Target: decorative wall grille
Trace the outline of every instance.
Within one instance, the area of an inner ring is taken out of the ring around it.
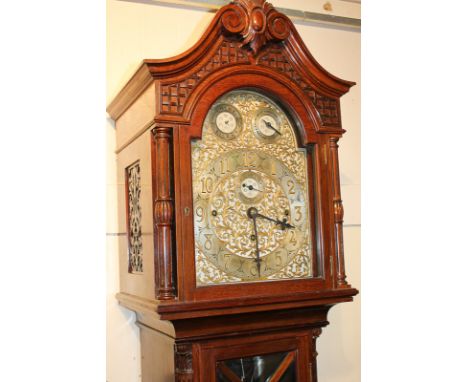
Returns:
[[[140,204],[141,184],[140,167],[139,162],[137,162],[126,168],[127,207],[127,223],[128,245],[128,257],[129,261],[128,268],[128,272],[133,273],[139,273],[143,272],[142,232],[141,227],[141,208]]]

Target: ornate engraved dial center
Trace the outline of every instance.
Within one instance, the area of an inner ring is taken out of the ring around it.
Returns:
[[[230,252],[245,258],[254,259],[255,255],[255,244],[250,238],[254,231],[252,223],[248,216],[247,211],[254,205],[257,211],[267,216],[279,216],[290,204],[282,186],[266,174],[260,171],[240,170],[221,178],[214,188],[212,195],[207,204],[213,206],[217,212],[216,216],[210,216],[209,226],[213,228],[213,233],[220,242],[220,245]],[[260,256],[265,256],[275,251],[287,234],[270,221],[258,221],[258,236],[260,252]],[[250,190],[248,185],[260,187],[261,183],[264,188],[265,192],[260,192],[255,189]],[[232,192],[239,188],[241,192]],[[252,200],[256,201],[252,205]],[[256,177],[258,181],[252,177]]]

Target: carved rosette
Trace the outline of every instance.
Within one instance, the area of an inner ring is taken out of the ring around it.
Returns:
[[[174,346],[175,366],[175,382],[193,382],[192,354],[192,344],[177,344],[177,342]]]
[[[288,18],[283,14],[279,12],[269,3],[264,0],[238,0],[238,1],[225,7],[225,10],[221,18],[221,23],[226,34],[231,35],[239,35],[242,40],[242,46],[249,47],[255,56],[256,56],[265,44],[270,41],[283,41],[288,37],[291,31],[290,22]]]

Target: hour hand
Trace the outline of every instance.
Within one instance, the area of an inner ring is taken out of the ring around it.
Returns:
[[[249,189],[247,190],[254,190],[260,192],[262,192],[262,190],[260,190],[251,185],[248,185],[244,183],[243,182],[242,187]]]

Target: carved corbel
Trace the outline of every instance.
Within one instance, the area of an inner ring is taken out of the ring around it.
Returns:
[[[322,332],[322,328],[313,328],[311,331],[311,336],[312,338],[310,346],[311,346],[311,357],[310,368],[311,380],[312,382],[316,382],[317,380],[317,359],[318,353],[316,349],[316,341]]]
[[[193,371],[192,362],[193,364],[192,355],[192,344],[180,344],[176,343],[174,346],[175,366],[175,382],[193,382]]]

